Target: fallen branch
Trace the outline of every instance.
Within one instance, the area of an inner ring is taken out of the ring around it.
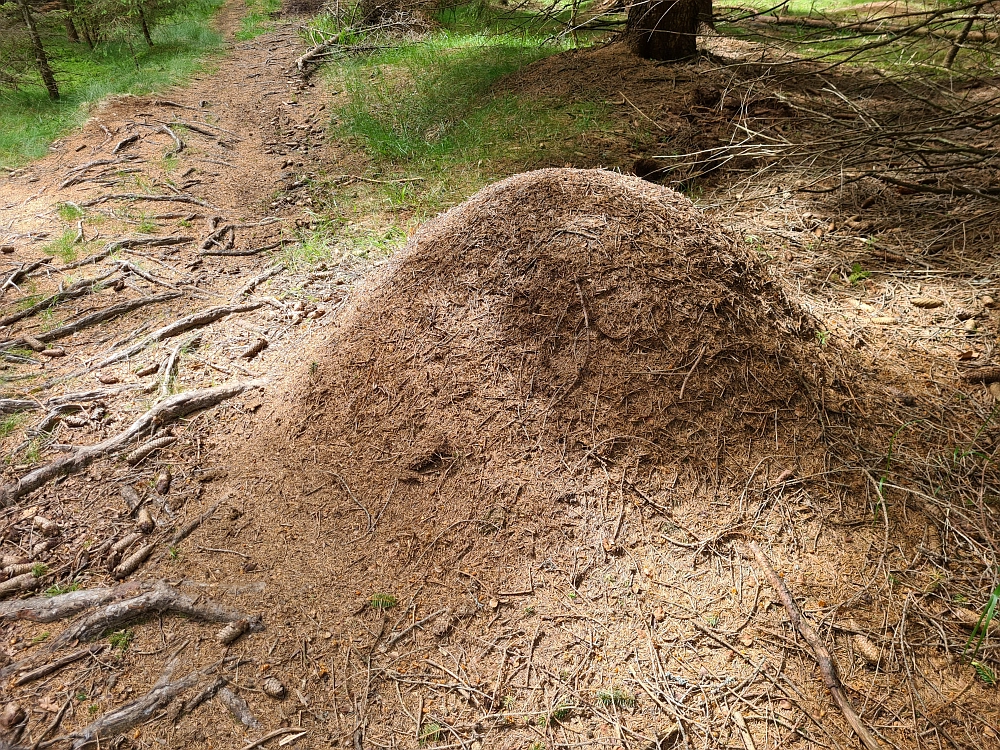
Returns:
[[[150,591],[107,605],[72,624],[51,642],[50,650],[55,651],[60,647],[78,641],[85,644],[100,637],[106,632],[118,630],[131,621],[153,614],[169,614],[182,615],[210,622],[230,622],[243,619],[251,619],[258,630],[262,627],[259,618],[250,618],[247,614],[214,602],[197,601],[202,597],[193,598],[160,580]]]
[[[137,142],[140,138],[140,134],[133,134],[122,139],[115,145],[111,152],[112,154],[116,154],[133,144]]]
[[[0,399],[0,415],[5,415],[14,414],[23,411],[27,411],[40,409],[41,407],[37,402],[28,400],[14,399]]]
[[[215,405],[222,401],[238,395],[249,389],[263,387],[267,380],[254,380],[177,394],[160,402],[141,416],[127,429],[97,444],[76,449],[71,453],[36,469],[15,482],[0,488],[0,507],[5,507],[56,478],[81,471],[97,459],[111,452],[119,450],[141,434],[192,413]]]
[[[60,267],[55,271],[62,272],[85,265],[102,261],[112,253],[120,249],[127,249],[141,246],[154,247],[178,245],[193,241],[195,237],[173,236],[164,237],[151,236],[147,237],[126,237],[108,243],[99,253]]]
[[[101,741],[123,733],[152,719],[181,693],[196,685],[204,676],[203,672],[191,672],[179,680],[155,687],[148,693],[138,699],[100,717],[81,731],[72,746],[73,750],[79,750],[91,746],[100,747]]]
[[[926,20],[911,26],[878,22],[857,22],[839,23],[832,20],[789,15],[781,16],[763,15],[752,20],[749,25],[785,25],[853,32],[864,35],[881,35],[938,37],[953,40],[962,39],[969,42],[992,42],[1000,39],[998,32],[968,31],[963,35],[963,30],[933,27]]]
[[[308,50],[296,60],[295,66],[299,73],[308,76],[306,69],[307,66],[313,63],[329,49],[340,44],[340,41],[344,34],[352,32],[354,30],[349,28],[342,31],[330,39]]]
[[[174,154],[180,153],[184,148],[185,144],[169,126],[161,123],[160,130],[172,138],[175,143],[175,147],[172,151],[168,152],[168,156]]]
[[[824,682],[847,721],[867,750],[881,750],[880,746],[868,728],[864,725],[848,697],[840,679],[836,660],[809,622],[801,614],[790,592],[755,542],[750,542],[749,547],[765,576],[778,595],[788,614],[790,621],[809,646],[817,662]]]
[[[268,269],[263,273],[248,280],[233,296],[234,301],[250,293],[260,284],[285,270],[285,264],[278,264]]]
[[[215,696],[230,712],[235,718],[250,729],[260,729],[260,724],[254,716],[245,700],[240,696],[227,687],[222,687]]]
[[[284,239],[277,242],[257,248],[248,250],[235,250],[231,249],[211,250],[207,250],[199,253],[204,256],[251,256],[280,247],[284,244]]]
[[[44,333],[40,333],[35,337],[38,341],[46,343],[67,337],[83,329],[121,316],[145,306],[171,300],[184,295],[180,291],[158,295],[138,298],[105,308],[82,318],[70,324],[53,329]],[[15,338],[0,343],[0,349],[8,348],[24,343],[24,338]]]

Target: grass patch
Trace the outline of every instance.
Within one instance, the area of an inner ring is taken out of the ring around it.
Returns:
[[[22,412],[18,412],[5,417],[0,422],[0,440],[4,439],[15,432],[25,421],[26,413]]]
[[[345,187],[329,186],[318,202],[328,214],[344,216],[348,212],[405,216],[397,225],[412,223],[458,202],[485,185],[510,174],[541,166],[566,163],[594,130],[611,129],[604,101],[536,100],[498,87],[501,78],[568,47],[568,43],[550,41],[550,30],[541,22],[529,24],[519,15],[480,14],[470,5],[438,15],[443,28],[421,40],[406,42],[373,54],[344,60],[327,70],[333,87],[344,92],[344,100],[333,112],[333,131],[343,140],[367,156],[369,173],[387,184],[353,184]]]
[[[252,39],[274,28],[274,21],[273,14],[281,9],[281,0],[245,0],[248,11],[247,15],[241,20],[239,30],[235,33],[236,39],[243,41]]]
[[[87,105],[114,94],[143,94],[170,85],[202,68],[207,55],[221,48],[222,37],[208,27],[208,22],[221,4],[221,0],[201,0],[188,6],[183,14],[153,29],[154,48],[130,46],[125,42],[106,42],[92,51],[82,44],[71,44],[58,34],[47,36],[46,41],[60,88],[61,100],[51,102],[41,85],[13,92],[0,92],[0,166],[13,167],[45,155],[50,143],[67,130],[80,124],[87,115]]]

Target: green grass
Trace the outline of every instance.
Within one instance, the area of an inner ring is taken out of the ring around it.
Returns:
[[[88,115],[88,105],[114,94],[143,94],[170,85],[202,68],[208,56],[221,47],[222,37],[207,25],[222,0],[201,0],[188,7],[186,14],[153,29],[154,48],[130,47],[125,43],[104,43],[91,52],[84,44],[70,44],[58,33],[46,37],[60,89],[60,101],[51,102],[40,85],[14,92],[0,91],[0,166],[13,167],[43,156],[51,142],[69,129],[80,124]]]
[[[23,423],[26,417],[26,413],[21,412],[9,415],[0,420],[0,440],[4,439],[16,431]]]
[[[241,20],[240,28],[235,35],[237,39],[243,41],[252,39],[274,28],[274,22],[271,14],[281,10],[281,0],[245,0],[249,13]]]
[[[471,5],[438,15],[443,28],[418,41],[412,41],[369,55],[340,60],[326,68],[331,85],[345,94],[333,113],[333,133],[369,157],[368,176],[388,184],[356,183],[343,187],[328,184],[319,208],[349,224],[349,214],[388,213],[405,218],[396,224],[406,225],[459,202],[483,186],[507,175],[544,165],[566,163],[591,132],[609,127],[603,97],[598,101],[569,101],[531,98],[503,88],[502,78],[567,47],[568,43],[545,43],[554,27],[527,23],[519,16],[478,16]]]
[[[369,602],[370,607],[377,610],[384,611],[388,610],[396,606],[398,602],[397,598],[391,594],[383,593],[374,593]]]

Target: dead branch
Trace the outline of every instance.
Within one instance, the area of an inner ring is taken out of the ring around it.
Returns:
[[[18,399],[0,399],[0,415],[5,415],[12,414],[23,411],[37,410],[41,408],[40,404],[34,401]]]
[[[178,530],[171,539],[171,544],[176,545],[188,537],[192,533],[206,520],[212,516],[220,504],[218,501],[206,511]]]
[[[260,307],[263,303],[251,303],[242,305],[213,307],[198,312],[168,324],[155,331],[140,342],[120,352],[110,356],[90,369],[99,369],[135,355],[151,344],[170,338],[192,329],[205,326],[231,314],[241,313],[251,311]]]
[[[226,224],[212,231],[200,245],[199,251],[204,251],[209,250],[214,244],[223,250],[227,250],[232,248],[235,240],[235,227],[231,224]]]
[[[111,152],[112,154],[116,154],[135,143],[140,139],[140,135],[137,133],[126,137],[119,141],[114,147]]]
[[[141,246],[154,247],[178,245],[193,241],[194,237],[176,236],[158,237],[154,236],[146,237],[125,237],[111,242],[98,253],[60,267],[56,271],[63,272],[85,265],[102,261],[112,253],[120,249],[127,249]]]
[[[83,329],[124,315],[145,306],[171,300],[184,295],[180,291],[139,298],[108,307],[86,316],[72,323],[38,334],[35,338],[39,341],[46,343],[67,337]],[[24,342],[24,338],[15,338],[0,343],[0,349],[13,347]]]
[[[85,468],[98,458],[123,448],[136,437],[150,430],[192,413],[215,405],[222,401],[238,395],[249,389],[263,387],[267,380],[253,380],[244,382],[178,394],[162,401],[137,419],[129,428],[97,444],[76,449],[69,454],[30,472],[19,480],[0,489],[0,507],[7,506],[53,479],[75,473]]]
[[[172,151],[168,152],[168,155],[181,153],[180,152],[184,149],[185,145],[182,139],[166,124],[160,124],[160,130],[172,138],[175,144],[175,147]]]
[[[972,42],[992,42],[1000,39],[1000,34],[995,32],[977,31],[966,31],[963,37],[963,29],[940,28],[927,25],[926,21],[912,26],[879,22],[857,22],[839,23],[833,20],[798,16],[763,15],[752,20],[750,25],[783,25],[853,32],[864,35],[925,36]]]
[[[809,646],[817,662],[825,685],[829,690],[848,723],[868,750],[881,750],[880,746],[871,732],[863,723],[846,693],[839,676],[839,672],[835,658],[809,622],[801,614],[789,590],[775,571],[766,557],[755,542],[750,542],[749,547],[765,576],[778,595],[788,614],[790,621]]]
[[[284,240],[281,240],[258,248],[247,250],[234,250],[230,249],[208,250],[201,252],[201,255],[208,256],[251,256],[283,246]]]
[[[150,692],[134,701],[103,715],[80,732],[72,746],[73,750],[79,750],[91,746],[100,747],[101,741],[128,731],[134,727],[149,721],[181,693],[195,686],[204,677],[203,672],[195,671],[176,681],[154,687]]]
[[[22,264],[21,267],[13,271],[0,287],[0,298],[4,295],[9,287],[16,287],[17,283],[39,268],[50,263],[54,258],[50,256],[26,265]]]
[[[105,399],[119,395],[123,393],[135,391],[149,392],[155,388],[155,384],[128,384],[110,388],[98,389],[88,391],[74,392],[51,398],[44,403],[46,407],[52,409],[65,405]]]
[[[285,270],[285,264],[278,264],[268,269],[263,273],[250,279],[234,294],[232,299],[235,300],[248,294],[254,290],[260,284]]]

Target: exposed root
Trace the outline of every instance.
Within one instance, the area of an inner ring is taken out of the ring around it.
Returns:
[[[148,431],[154,429],[174,420],[209,407],[240,394],[249,389],[263,387],[267,380],[254,380],[178,394],[162,401],[137,419],[129,428],[95,445],[79,448],[69,454],[36,469],[15,482],[0,489],[0,507],[7,506],[53,479],[81,471],[98,458],[123,448],[135,438]]]
[[[250,729],[259,729],[261,725],[251,711],[245,700],[240,696],[227,687],[223,687],[218,692],[216,697],[236,719]]]

